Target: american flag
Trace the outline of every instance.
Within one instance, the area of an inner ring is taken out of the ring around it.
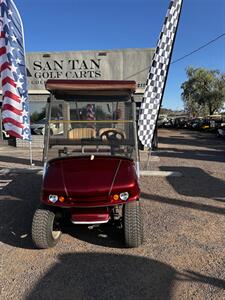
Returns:
[[[30,129],[29,107],[28,102],[28,91],[27,82],[25,61],[24,42],[23,27],[20,15],[13,1],[11,0],[0,0],[0,27],[1,31],[0,36],[0,70],[2,82],[2,93],[3,97],[2,114],[2,118],[5,129],[9,135],[26,140],[31,140]]]

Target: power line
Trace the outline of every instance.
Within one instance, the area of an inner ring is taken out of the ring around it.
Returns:
[[[204,48],[213,43],[217,40],[224,36],[225,36],[225,33],[224,33],[211,40],[205,44],[196,49],[189,53],[185,55],[180,58],[179,58],[172,62],[170,63],[172,64],[176,63],[193,54],[194,53],[198,52],[199,51]]]
[[[222,37],[225,36],[225,33],[222,34],[211,40],[205,44],[196,49],[185,55],[171,62],[171,64],[174,64],[195,53],[199,51],[204,48],[213,43]],[[123,79],[128,79],[145,71],[151,67],[152,66],[147,66],[147,67],[141,70],[134,74],[127,76],[129,77],[127,77]]]

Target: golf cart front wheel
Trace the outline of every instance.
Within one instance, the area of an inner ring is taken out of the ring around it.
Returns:
[[[55,246],[58,242],[60,238],[62,233],[59,227],[59,223],[57,221],[56,214],[52,211],[46,208],[41,208],[37,209],[34,215],[32,225],[32,239],[37,248],[44,249],[49,248]]]
[[[140,205],[140,201],[132,201],[124,205],[123,217],[124,221],[124,228],[125,242],[126,246],[130,248],[137,247],[141,245],[143,241],[143,227],[141,209]]]

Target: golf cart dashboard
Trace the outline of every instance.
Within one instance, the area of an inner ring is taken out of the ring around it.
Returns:
[[[132,149],[134,146],[134,140],[126,138],[126,133],[122,129],[116,128],[102,128],[98,131],[93,128],[74,128],[69,131],[68,137],[58,136],[54,136],[49,139],[49,150],[56,154],[53,155],[57,157],[57,150],[59,156],[69,155],[84,154],[94,154],[100,155],[104,153],[106,155],[120,155],[131,156]]]

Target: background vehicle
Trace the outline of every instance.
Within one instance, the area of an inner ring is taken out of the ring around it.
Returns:
[[[2,130],[2,137],[3,139],[7,139],[11,136],[3,129]],[[3,126],[3,128],[4,128],[4,127]]]
[[[9,138],[10,136],[9,135],[5,130],[3,122],[1,120],[1,112],[0,114],[0,138],[4,140]]]
[[[31,132],[32,134],[43,135],[45,134],[45,126],[46,120],[45,118],[38,121],[32,123],[30,127],[31,127]],[[63,131],[63,123],[58,123],[56,124],[51,124],[50,127],[50,134],[61,134]]]
[[[186,117],[175,117],[173,123],[175,128],[180,128],[184,129],[182,128],[187,128],[187,124],[188,118]]]
[[[220,127],[217,129],[217,136],[220,137],[224,137],[225,139],[225,123],[221,123]]]
[[[56,80],[47,80],[46,87],[51,93],[47,110],[47,120],[45,130],[44,157],[45,169],[41,197],[42,205],[35,211],[32,227],[32,238],[38,248],[47,248],[55,245],[61,236],[63,219],[68,218],[75,224],[99,224],[111,222],[111,224],[119,223],[124,230],[125,242],[128,247],[135,247],[141,245],[143,236],[140,202],[140,190],[138,182],[139,172],[139,159],[136,122],[135,118],[136,112],[135,103],[132,96],[136,86],[135,81],[104,81]],[[50,134],[51,128],[59,123],[64,125],[62,132]]]

